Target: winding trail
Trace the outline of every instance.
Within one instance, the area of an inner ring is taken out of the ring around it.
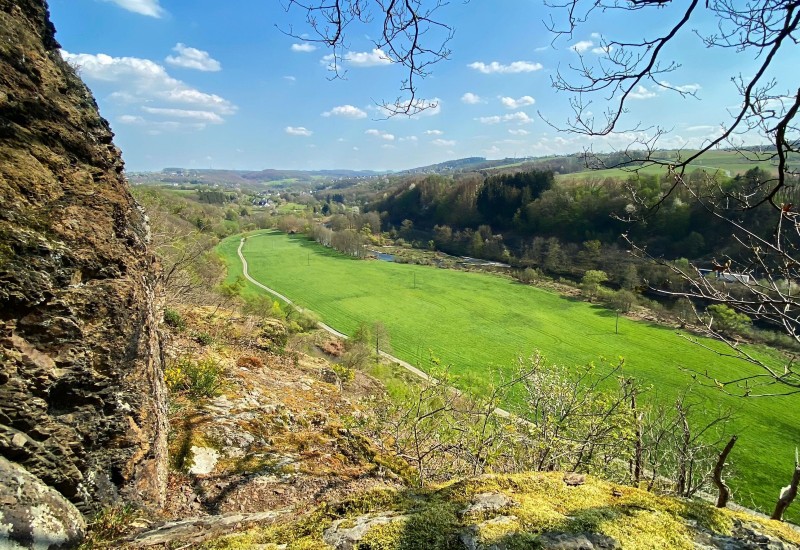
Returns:
[[[248,281],[271,294],[302,312],[304,309],[293,303],[288,297],[261,283],[249,275],[248,268],[248,264],[242,252],[243,245],[246,239],[241,237],[237,252],[238,256],[242,264],[243,274]],[[399,365],[416,376],[426,381],[433,382],[437,382],[435,379],[411,364],[383,351],[379,351],[380,356]],[[320,328],[339,338],[348,339],[347,335],[320,321],[318,325]],[[502,416],[509,416],[510,413],[498,409],[498,414]]]
[[[244,277],[250,282],[294,307],[302,312],[304,309],[294,304],[289,298],[259,282],[248,274],[248,264],[242,252],[243,245],[246,239],[241,237],[237,252],[242,264]],[[380,356],[400,366],[423,380],[436,383],[437,380],[411,364],[385,352],[379,351]],[[733,502],[729,502],[727,507],[732,510],[743,511],[767,519],[767,515]],[[531,423],[528,420],[515,415],[504,409],[498,407],[494,409],[493,413],[502,418],[509,418],[513,417],[526,423]],[[317,326],[339,338],[348,339],[348,336],[320,321]],[[696,495],[712,504],[717,498],[702,490]],[[789,522],[782,522],[796,531],[800,532],[800,527]],[[451,387],[450,389],[458,395],[462,394],[461,390]]]

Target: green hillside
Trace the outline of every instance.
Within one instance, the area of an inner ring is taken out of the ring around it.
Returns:
[[[352,334],[360,322],[382,320],[390,333],[394,355],[423,367],[429,350],[445,364],[451,364],[459,386],[476,392],[487,386],[491,365],[508,372],[517,358],[539,350],[553,362],[568,366],[624,356],[627,374],[653,385],[651,395],[668,401],[685,388],[691,379],[681,368],[706,372],[713,376],[729,378],[748,372],[743,362],[723,358],[679,337],[672,329],[620,318],[619,334],[615,334],[615,315],[604,308],[490,275],[348,258],[299,236],[289,236],[275,232],[264,232],[250,236],[244,246],[252,277],[286,295],[300,305],[318,313],[326,323],[343,332]],[[733,482],[739,502],[770,508],[791,469],[800,420],[800,400],[794,397],[749,400],[731,397],[706,387],[697,391],[710,410],[722,405],[737,411],[734,426],[741,439],[730,459],[739,475]],[[229,280],[242,273],[236,253],[240,238],[236,236],[224,240],[218,249],[229,265]],[[264,292],[249,284],[244,293]]]

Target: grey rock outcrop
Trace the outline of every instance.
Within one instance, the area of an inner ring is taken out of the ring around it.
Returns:
[[[128,191],[119,150],[112,143],[113,135],[87,88],[61,58],[45,0],[0,0],[0,149],[0,418],[0,454],[60,493],[85,514],[119,499],[155,506],[163,504],[166,482],[166,403],[162,372],[153,257],[147,249],[148,231],[145,216]]]
[[[545,533],[540,536],[538,541],[542,550],[615,550],[620,547],[618,542],[612,538],[598,533]]]
[[[484,514],[498,512],[503,509],[517,505],[512,499],[501,493],[482,493],[474,496],[470,505],[460,512],[464,515]]]
[[[397,522],[404,522],[408,520],[408,516],[395,512],[388,512],[386,513],[367,515],[358,517],[351,521],[341,520],[334,521],[330,527],[324,531],[323,538],[325,543],[337,550],[353,550],[360,547],[360,543],[366,534],[373,528]]]
[[[84,519],[76,507],[55,490],[45,485],[19,465],[0,457],[0,477],[3,481],[0,485],[0,548],[23,548],[48,549],[69,548],[74,546],[83,538],[86,527]]]

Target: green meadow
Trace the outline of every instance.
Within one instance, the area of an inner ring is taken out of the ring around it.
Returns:
[[[691,173],[697,170],[703,170],[708,173],[720,172],[727,176],[731,177],[742,174],[755,167],[771,172],[775,172],[777,163],[769,154],[748,153],[746,159],[740,154],[733,151],[709,151],[693,162],[687,168],[687,172]],[[615,168],[598,170],[586,170],[579,172],[557,175],[558,181],[575,183],[590,180],[600,180],[606,178],[625,179],[635,174],[631,169]],[[637,171],[643,175],[666,176],[666,168],[662,166],[646,166]],[[668,156],[658,159],[667,162],[675,162],[677,158],[675,152],[665,152]],[[800,160],[795,157],[790,157],[788,163],[792,169],[800,168]],[[681,151],[681,158],[686,158],[697,152],[692,150]]]
[[[673,329],[619,317],[619,334],[615,333],[615,314],[599,306],[526,285],[501,276],[349,258],[306,239],[303,235],[290,236],[272,231],[249,234],[243,250],[252,277],[318,314],[326,324],[350,335],[361,322],[381,321],[388,328],[393,354],[424,369],[431,353],[450,366],[459,387],[480,393],[497,369],[510,371],[518,358],[540,351],[550,362],[566,366],[625,359],[625,372],[652,386],[651,398],[671,400],[692,382],[684,368],[727,379],[751,372],[741,361],[723,358],[680,337]],[[794,449],[800,442],[800,399],[791,397],[737,399],[705,386],[694,391],[710,410],[726,406],[736,412],[731,431],[741,436],[729,460],[736,477],[730,480],[738,503],[771,511],[781,486],[787,485],[794,467]],[[236,252],[241,236],[224,239],[217,249],[229,265],[228,280],[234,280],[242,271]],[[252,295],[265,292],[248,282],[242,294]],[[790,517],[796,520],[800,515],[790,509]],[[717,342],[707,341],[710,347],[720,346]],[[774,353],[762,348],[758,353]]]

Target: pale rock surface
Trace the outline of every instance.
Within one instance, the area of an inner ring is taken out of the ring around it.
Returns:
[[[76,507],[55,490],[45,485],[19,465],[0,457],[0,537],[0,549],[15,549],[19,548],[48,549],[70,548],[80,541],[84,536],[86,525],[83,517]]]

